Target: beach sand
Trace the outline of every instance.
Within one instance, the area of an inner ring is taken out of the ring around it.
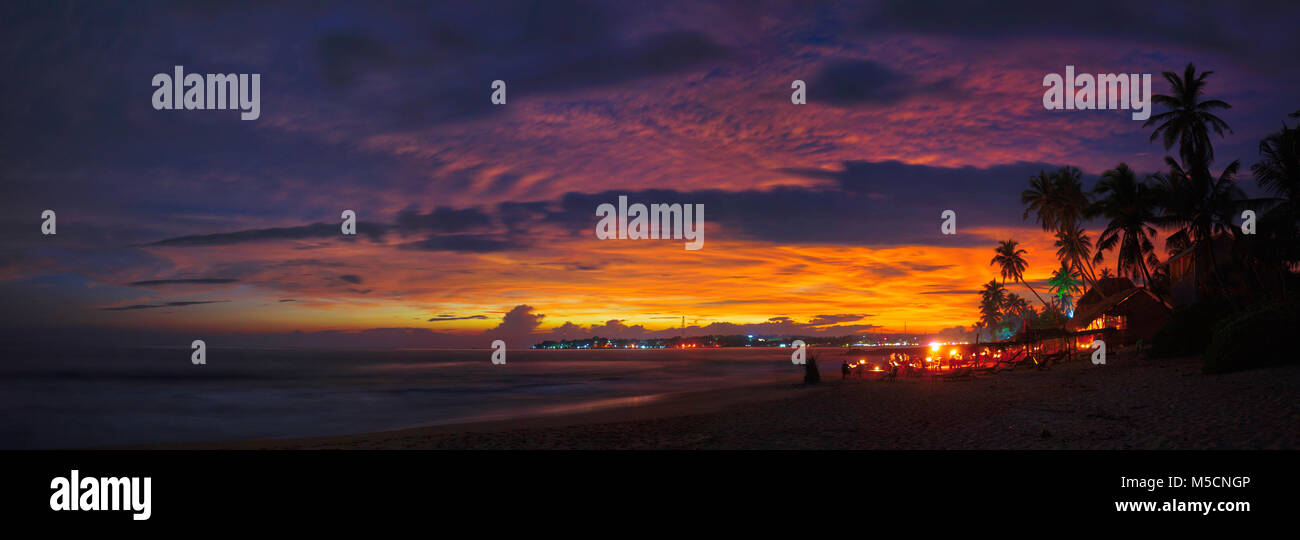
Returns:
[[[1201,375],[1199,359],[1146,360],[1113,353],[1106,365],[1096,366],[1083,359],[1040,370],[1029,368],[957,381],[840,379],[828,377],[816,387],[799,385],[800,373],[792,373],[790,382],[659,397],[629,406],[538,417],[315,438],[151,446],[155,448],[242,449],[1293,449],[1300,446],[1300,367],[1273,368],[1223,375]],[[838,355],[823,355],[822,372],[837,375]]]

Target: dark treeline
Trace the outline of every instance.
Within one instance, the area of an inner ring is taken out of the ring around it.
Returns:
[[[1297,311],[1295,293],[1300,256],[1300,131],[1280,118],[1280,130],[1259,141],[1258,160],[1249,169],[1265,197],[1249,198],[1237,184],[1242,165],[1240,158],[1219,166],[1211,138],[1232,131],[1228,123],[1217,115],[1232,108],[1227,102],[1206,97],[1208,71],[1200,73],[1189,63],[1183,73],[1163,72],[1170,93],[1153,95],[1153,104],[1164,109],[1143,124],[1154,128],[1149,139],[1176,153],[1165,157],[1165,170],[1141,175],[1124,162],[1104,172],[1091,190],[1084,187],[1079,169],[1070,166],[1034,175],[1021,195],[1025,219],[1033,219],[1046,231],[1055,235],[1059,265],[1048,282],[1047,299],[1023,280],[1026,253],[1013,238],[999,243],[990,264],[998,267],[1002,281],[990,280],[981,291],[978,332],[1002,340],[1027,327],[1061,327],[1073,313],[1073,300],[1102,280],[1117,277],[1129,279],[1177,308],[1164,339],[1168,354],[1204,353],[1212,340],[1236,318],[1293,320]],[[1004,288],[1007,279],[1025,285],[1038,303],[1038,307]],[[1193,276],[1186,290],[1174,290],[1171,274]],[[1094,240],[1083,224],[1100,219],[1102,229]]]

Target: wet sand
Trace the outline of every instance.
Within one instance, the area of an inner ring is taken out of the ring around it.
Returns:
[[[814,386],[780,383],[656,397],[642,404],[537,417],[314,438],[153,446],[159,448],[251,449],[1300,449],[1300,367],[1273,368],[1223,375],[1201,375],[1199,359],[1153,360],[1127,358],[1119,353],[1102,367],[1080,360],[1038,370],[1030,368],[951,381],[900,378],[896,381],[829,377],[840,359],[829,355],[822,358],[823,384]]]

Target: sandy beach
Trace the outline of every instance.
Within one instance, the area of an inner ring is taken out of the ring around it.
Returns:
[[[1300,367],[1276,368],[1221,375],[1203,375],[1195,358],[1160,361],[1113,356],[1104,367],[1077,360],[1041,370],[1027,369],[954,381],[903,379],[896,381],[828,378],[818,386],[782,383],[656,397],[641,404],[520,419],[437,426],[330,437],[155,446],[151,448],[248,449],[1294,449],[1300,447]],[[822,372],[830,374],[838,358],[823,356]]]

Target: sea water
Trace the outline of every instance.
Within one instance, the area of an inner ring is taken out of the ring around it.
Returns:
[[[492,365],[489,350],[322,351],[210,348],[205,365],[192,365],[186,349],[126,349],[95,351],[0,351],[0,448],[57,448],[178,442],[195,442],[349,434],[439,424],[561,413],[638,403],[668,394],[786,380],[801,381],[803,366],[792,365],[786,349],[602,350],[511,350],[506,365]]]

